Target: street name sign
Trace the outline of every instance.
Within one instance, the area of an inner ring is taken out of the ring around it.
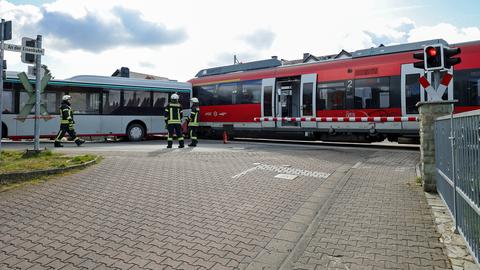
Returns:
[[[33,47],[29,47],[25,46],[17,45],[12,44],[4,43],[4,49],[10,51],[27,53],[32,54],[40,55],[44,55],[45,49],[42,49]]]

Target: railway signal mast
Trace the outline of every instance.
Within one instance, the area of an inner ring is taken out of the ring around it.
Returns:
[[[455,56],[461,53],[460,48],[452,48],[445,46],[442,44],[436,44],[432,45],[424,46],[423,52],[418,52],[413,54],[414,59],[423,60],[413,63],[414,67],[424,69],[426,74],[431,73],[433,78],[433,88],[425,75],[421,77],[419,81],[426,91],[428,95],[428,100],[433,101],[441,100],[444,92],[453,76],[449,71],[452,66],[461,63],[461,58]],[[445,76],[441,79],[442,72]]]

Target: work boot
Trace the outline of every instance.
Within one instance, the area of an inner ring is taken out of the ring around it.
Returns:
[[[57,141],[54,142],[54,147],[62,147],[64,146],[60,143],[62,142]]]
[[[174,141],[168,141],[167,148],[172,148],[173,142]]]
[[[192,147],[196,147],[197,145],[197,141],[196,140],[192,140],[192,142],[187,146]]]
[[[179,144],[178,148],[184,148],[184,142],[182,139],[180,142],[179,140]]]
[[[86,142],[82,139],[78,139],[76,141],[75,139],[75,143],[77,144],[77,146],[83,145],[82,144]]]

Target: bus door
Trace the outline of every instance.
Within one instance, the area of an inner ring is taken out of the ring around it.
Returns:
[[[305,74],[301,76],[300,100],[301,110],[301,117],[315,117],[316,115],[316,84],[317,74]],[[306,121],[301,123],[301,127],[312,127],[312,128],[316,127],[316,122]]]
[[[274,96],[275,88],[275,78],[270,78],[266,79],[262,79],[261,97],[261,117],[273,117],[275,116],[274,103],[275,94]],[[273,121],[263,121],[262,123],[262,127],[276,127],[276,123]]]

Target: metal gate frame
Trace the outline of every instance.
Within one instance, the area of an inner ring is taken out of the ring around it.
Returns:
[[[477,264],[479,264],[480,258],[480,110],[477,110],[464,113],[440,117],[435,120],[435,143],[436,177],[437,190],[445,203],[455,221],[456,231],[460,233],[464,239]]]

